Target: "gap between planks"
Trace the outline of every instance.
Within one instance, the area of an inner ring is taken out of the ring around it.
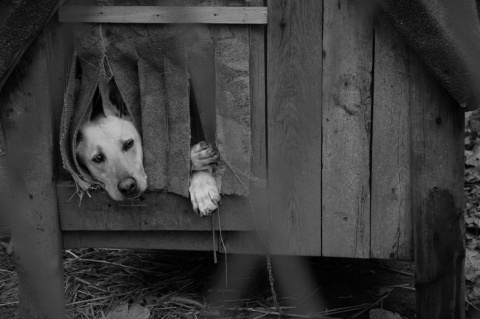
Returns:
[[[90,23],[142,23],[155,24],[178,23],[221,24],[267,24],[267,7],[177,7],[155,6],[83,6],[65,5],[59,8],[59,18],[60,22]]]

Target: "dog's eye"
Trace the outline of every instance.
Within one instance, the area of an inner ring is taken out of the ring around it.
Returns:
[[[123,144],[123,150],[126,151],[130,150],[133,146],[134,144],[134,140],[132,139],[128,140]]]
[[[105,161],[105,157],[101,154],[99,154],[95,156],[92,159],[92,161],[98,164],[99,164]]]

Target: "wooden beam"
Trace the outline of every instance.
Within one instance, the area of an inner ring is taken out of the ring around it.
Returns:
[[[64,302],[65,303],[63,276],[61,232],[58,213],[54,180],[56,166],[54,153],[53,106],[55,100],[52,95],[61,90],[63,83],[57,82],[54,64],[61,63],[61,60],[52,60],[53,55],[50,55],[54,42],[58,41],[57,33],[52,30],[58,26],[50,24],[42,32],[15,69],[14,76],[7,85],[8,103],[2,105],[1,115],[8,144],[7,152],[9,171],[16,175],[16,184],[10,184],[12,196],[11,210],[13,243],[19,283],[20,318],[42,319],[47,318],[65,318]]]
[[[201,218],[193,211],[190,200],[181,196],[169,193],[155,192],[148,192],[143,195],[142,200],[131,202],[115,202],[104,192],[92,193],[89,199],[86,195],[80,204],[77,198],[71,198],[75,191],[74,183],[58,183],[57,188],[59,213],[61,217],[61,228],[65,231],[144,231],[167,230],[210,231],[212,227],[211,217]],[[223,230],[255,230],[252,220],[252,213],[247,198],[238,196],[222,196],[222,203],[220,207],[220,218],[216,215],[212,216],[215,229],[219,229],[219,219]]]
[[[199,232],[193,231],[104,231],[62,231],[64,248],[66,249],[77,248],[104,248],[139,249],[158,249],[181,250],[187,250],[206,251],[213,250],[218,251],[218,244],[217,233],[212,238],[212,231]]]
[[[141,23],[145,24],[186,23],[229,24],[267,24],[267,7],[175,7],[153,6],[71,6],[65,5],[59,9],[60,22],[101,23]]]

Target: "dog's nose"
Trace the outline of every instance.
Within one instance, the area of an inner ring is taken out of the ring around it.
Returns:
[[[129,178],[125,178],[119,182],[117,188],[118,186],[119,191],[124,195],[129,195],[134,194],[137,188],[137,184],[135,179],[131,177],[127,177]]]

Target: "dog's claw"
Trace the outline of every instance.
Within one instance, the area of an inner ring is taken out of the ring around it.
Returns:
[[[197,171],[211,169],[211,165],[216,164],[220,157],[218,150],[213,145],[209,145],[205,142],[201,142],[191,147],[191,156],[192,170]]]

